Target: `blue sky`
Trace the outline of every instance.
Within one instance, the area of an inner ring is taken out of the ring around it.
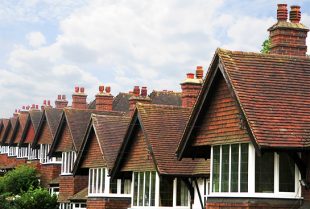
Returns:
[[[97,91],[99,84],[110,85],[115,96],[118,92],[127,92],[132,89],[134,85],[147,86],[149,91],[166,89],[180,91],[179,83],[184,79],[187,72],[193,72],[198,64],[207,69],[217,47],[235,50],[253,51],[258,52],[262,43],[268,36],[267,30],[276,20],[276,3],[299,4],[302,8],[302,21],[305,25],[310,26],[310,0],[282,1],[258,0],[247,1],[223,0],[87,0],[2,0],[0,4],[0,102],[1,110],[0,117],[10,117],[14,110],[24,105],[41,104],[44,99],[49,99],[53,102],[58,94],[66,94],[69,99],[76,85],[85,87],[88,95],[88,101],[92,100]],[[309,47],[310,42],[308,37],[307,43]]]

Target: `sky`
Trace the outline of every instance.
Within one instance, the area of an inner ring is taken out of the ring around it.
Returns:
[[[202,65],[206,71],[217,47],[233,50],[259,52],[263,41],[268,38],[267,29],[276,22],[277,3],[284,3],[301,6],[302,16],[301,22],[310,27],[310,0],[271,0],[253,0],[249,1],[231,0],[149,0],[145,1],[137,0],[0,0],[0,117],[11,117],[15,109],[20,109],[25,105],[37,104],[41,105],[44,99],[54,102],[58,94],[66,94],[70,102],[75,86],[83,86],[88,96],[88,101],[93,100],[99,85],[110,86],[114,95],[132,90],[134,86],[147,86],[149,93],[153,90],[169,90],[180,91],[180,84],[188,72],[194,72],[197,65]],[[310,37],[306,44],[310,47]]]

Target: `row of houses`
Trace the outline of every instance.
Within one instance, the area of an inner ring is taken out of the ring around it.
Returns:
[[[15,112],[12,118],[0,120],[0,170],[4,172],[24,163],[37,168],[41,185],[57,195],[61,209],[123,209],[127,208],[228,209],[271,208],[275,209],[310,208],[309,176],[310,116],[310,59],[307,55],[306,37],[309,29],[300,22],[301,16],[300,7],[292,6],[288,16],[287,4],[278,4],[277,22],[269,28],[271,44],[271,50],[269,54],[241,52],[217,49],[205,77],[202,67],[198,66],[195,73],[188,73],[181,85],[181,93],[164,90],[147,93],[147,88],[136,86],[130,93],[120,93],[114,97],[109,86],[100,86],[93,102],[87,104],[87,96],[83,87],[75,87],[70,107],[64,95],[58,95],[53,108],[50,101],[44,101],[42,106],[32,105]]]

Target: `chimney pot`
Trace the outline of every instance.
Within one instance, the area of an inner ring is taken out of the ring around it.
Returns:
[[[22,106],[22,109],[25,110],[25,106]]]
[[[19,112],[17,111],[19,110],[15,109],[15,113]]]
[[[84,87],[80,87],[80,93],[84,93],[85,90]]]
[[[27,104],[26,110],[29,110],[30,108],[29,104],[28,106]]]
[[[79,93],[79,87],[77,85],[75,88],[75,93]]]
[[[99,87],[99,93],[103,94],[102,93],[104,92],[104,87],[105,86],[101,85]]]
[[[278,4],[277,15],[277,20],[280,21],[287,21],[288,15],[287,4]]]
[[[301,18],[301,15],[300,6],[292,5],[294,6],[291,6],[290,16],[289,18],[292,23],[299,23]]]
[[[39,109],[39,106],[37,105],[34,107],[37,109]]]
[[[58,95],[57,99],[60,100],[61,100],[61,95]]]
[[[50,106],[50,100],[47,101],[48,106]]]
[[[62,95],[62,100],[66,100],[66,95]]]
[[[196,78],[198,79],[202,79],[203,77],[203,67],[201,66],[197,66],[196,71]]]
[[[147,87],[142,87],[141,90],[141,95],[142,97],[146,97],[147,95]]]
[[[138,86],[134,86],[133,92],[134,96],[139,96],[140,94],[140,87]]]
[[[187,73],[187,78],[190,79],[194,79],[194,73]]]
[[[32,108],[31,106],[32,109],[35,108],[35,104],[32,104]]]
[[[111,90],[111,87],[110,86],[106,86],[105,90],[106,92],[106,93],[110,94]]]
[[[43,102],[43,105],[46,105],[47,103],[47,101],[45,99]]]

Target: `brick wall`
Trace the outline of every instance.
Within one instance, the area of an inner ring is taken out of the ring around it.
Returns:
[[[31,123],[27,131],[27,132],[24,143],[32,143],[35,135],[35,131],[32,123]]]
[[[43,125],[41,135],[40,135],[38,140],[38,144],[52,144],[53,140],[49,127],[46,121],[45,121]]]
[[[64,124],[63,131],[59,139],[58,140],[59,143],[57,148],[56,149],[57,152],[67,151],[72,150],[72,146],[73,147],[71,134],[67,123],[65,122]]]
[[[185,84],[181,84],[182,92],[182,107],[193,107],[195,103],[201,89],[201,84],[199,83],[183,83]]]
[[[87,201],[87,209],[126,209],[130,207],[131,202],[131,198],[88,198]]]
[[[60,173],[61,165],[59,164],[42,164],[40,169],[39,172],[41,175],[40,180],[41,178],[41,185],[46,188],[48,188],[48,185],[50,181],[58,177]]]
[[[88,176],[78,176],[78,175],[73,177],[72,175],[67,175],[69,176],[60,176],[59,181],[59,189],[60,187],[59,196],[59,202],[65,202],[71,196],[75,194],[83,189],[88,186]]]

